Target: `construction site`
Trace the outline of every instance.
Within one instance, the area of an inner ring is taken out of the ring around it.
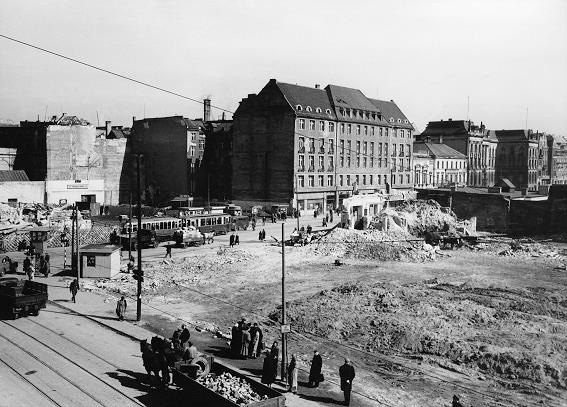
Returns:
[[[452,395],[458,395],[465,406],[503,406],[562,405],[567,394],[567,246],[564,235],[516,238],[476,231],[474,219],[460,220],[448,209],[433,201],[410,200],[398,203],[369,218],[364,230],[337,227],[313,229],[308,244],[294,244],[290,236],[296,227],[295,220],[286,222],[285,271],[287,318],[292,330],[289,336],[289,352],[296,355],[300,368],[308,371],[312,350],[317,347],[323,356],[323,371],[328,380],[338,382],[338,369],[347,355],[357,368],[356,390],[368,405],[449,406]],[[166,336],[181,319],[230,342],[230,327],[243,317],[260,324],[267,344],[280,339],[281,307],[281,222],[239,232],[240,245],[228,247],[228,236],[216,236],[214,244],[175,250],[173,258],[163,259],[163,248],[149,249],[143,260],[144,277],[143,288],[144,303],[167,314],[152,313],[144,318],[145,327]],[[136,283],[128,273],[120,273],[116,278],[83,280],[84,289],[103,293],[111,303],[118,295],[135,296]],[[258,240],[258,230],[264,228],[269,232],[265,241]],[[301,225],[319,224],[318,219],[301,218]]]

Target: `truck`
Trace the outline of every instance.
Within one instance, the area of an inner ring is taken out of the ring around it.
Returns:
[[[188,246],[198,246],[204,243],[204,238],[202,233],[196,228],[192,226],[188,226],[190,227],[185,227],[174,232],[173,237],[177,247],[181,247],[185,248]]]
[[[0,278],[0,314],[5,317],[16,319],[22,316],[33,315],[38,315],[41,309],[46,307],[46,303],[48,298],[48,291],[47,284],[26,280],[20,280],[14,277]]]
[[[216,406],[221,407],[285,407],[285,396],[273,389],[244,375],[233,369],[217,361],[212,357],[208,357],[207,361],[209,365],[210,371],[197,373],[191,364],[186,364],[182,362],[177,362],[172,369],[174,383],[181,387],[187,394],[188,405]],[[258,396],[259,400],[253,401],[246,401],[238,389],[234,389],[232,385],[224,386],[220,386],[219,393],[206,386],[207,383],[215,382],[216,379],[225,380],[230,378],[239,383],[238,386],[242,385],[246,387]],[[228,393],[223,396],[221,392]],[[232,400],[227,397],[232,396]]]
[[[140,230],[141,236],[141,247],[144,248],[150,247],[155,248],[159,246],[159,242],[156,236],[156,232],[152,230],[142,229]],[[128,248],[130,242],[130,238],[129,234],[125,233],[117,235],[111,235],[111,243],[120,245],[124,248]],[[138,245],[137,238],[137,231],[131,233],[131,241],[132,249],[136,250]],[[113,239],[117,240],[117,244],[113,242]]]

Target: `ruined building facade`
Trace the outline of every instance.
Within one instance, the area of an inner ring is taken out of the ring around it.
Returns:
[[[505,178],[511,181],[517,189],[526,189],[530,191],[537,191],[540,183],[538,179],[539,151],[539,139],[540,135],[529,130],[497,130],[493,132],[498,141],[496,161],[496,176],[498,179]]]

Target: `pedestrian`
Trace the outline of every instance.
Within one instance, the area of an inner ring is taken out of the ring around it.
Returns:
[[[69,288],[72,296],[72,300],[75,304],[76,300],[76,296],[79,289],[79,284],[78,279],[73,279],[73,280],[70,284]]]
[[[257,323],[254,323],[253,327],[250,330],[251,340],[249,352],[251,358],[257,358],[258,350],[260,342],[260,330]]]
[[[262,241],[262,231],[259,231],[258,237],[259,241]]]
[[[295,393],[293,394],[297,394],[298,378],[298,369],[295,355],[293,354],[292,354],[290,363],[289,363],[287,372],[288,374],[288,391]]]
[[[45,277],[48,277],[50,273],[50,256],[47,252],[45,255],[45,264],[46,262],[45,269]]]
[[[120,321],[124,321],[125,314],[127,307],[127,303],[124,296],[122,296],[120,300],[118,300],[116,308],[116,313]]]
[[[235,245],[239,245],[239,235],[237,234],[236,233],[234,243]]]
[[[173,333],[171,340],[172,344],[175,349],[179,349],[181,347],[180,344],[180,338],[181,332],[182,332],[180,328],[177,328]]]
[[[309,384],[308,382],[309,387],[318,387],[322,377],[321,371],[322,367],[322,357],[315,348],[313,358],[311,364],[309,375]]]
[[[189,330],[184,323],[181,326],[181,333],[179,337],[179,338],[181,346],[182,348],[188,340],[189,340],[191,335]]]
[[[341,381],[341,390],[343,391],[345,400],[344,402],[346,406],[350,405],[350,399],[352,388],[352,382],[355,377],[355,371],[354,367],[350,364],[350,360],[347,358],[345,358],[345,362],[339,369],[339,373]]]
[[[317,216],[317,210],[314,210],[314,214],[313,217],[316,218]]]
[[[30,281],[34,281],[35,274],[35,270],[31,265],[26,269],[26,273],[28,277],[29,282]]]
[[[187,348],[188,354],[188,358],[190,359],[194,359],[198,357],[199,355],[198,349],[197,349],[196,345],[189,341],[187,345],[189,347]]]
[[[232,328],[231,335],[231,348],[232,356],[235,357],[239,354],[241,345],[240,346],[241,338],[241,334],[240,329],[238,324],[234,324]]]
[[[170,245],[166,245],[166,252],[165,257],[166,259],[169,255],[170,259],[172,256],[172,249]]]
[[[262,218],[262,224],[264,227],[266,222],[266,218],[264,215]]]
[[[265,229],[262,229],[262,241],[265,241],[266,237],[266,233]]]
[[[244,325],[242,328],[241,339],[241,347],[240,356],[246,358],[249,356],[249,348],[251,340],[251,336],[250,331],[248,325]]]
[[[271,388],[272,384],[275,382],[277,373],[277,358],[274,363],[274,360],[268,352],[264,359],[263,365],[261,382]]]
[[[231,235],[229,239],[230,247],[233,247],[235,243],[235,235],[234,233],[232,234]]]
[[[31,261],[28,256],[27,255],[23,262],[23,267],[24,273],[28,274],[28,270],[31,266]]]

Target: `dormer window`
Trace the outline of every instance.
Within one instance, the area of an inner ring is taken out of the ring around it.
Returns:
[[[322,113],[322,109],[318,107],[316,109],[316,113]]]
[[[404,121],[405,124],[408,124],[408,120],[406,118]]]
[[[312,112],[312,108],[309,106],[307,106],[306,109],[307,112]]]
[[[397,123],[401,123],[401,119],[399,117],[397,121],[399,122]]]
[[[298,104],[297,106],[296,104],[296,109],[297,111],[301,111],[302,110],[302,106]]]
[[[392,117],[390,117],[389,121],[392,123],[394,123],[394,118]]]
[[[332,113],[330,109],[326,109],[326,114],[331,115]]]

